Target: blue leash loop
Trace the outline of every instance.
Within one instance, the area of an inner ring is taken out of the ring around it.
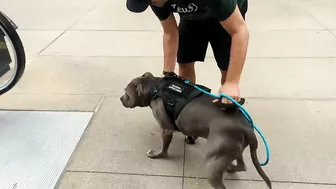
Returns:
[[[232,101],[235,105],[239,107],[240,110],[248,121],[250,122],[252,126],[258,133],[262,139],[265,145],[266,151],[266,162],[259,165],[264,166],[268,164],[269,162],[270,157],[270,153],[269,146],[265,138],[265,137],[258,127],[255,125],[252,119],[248,113],[243,107],[243,106],[239,104],[239,103],[229,96],[225,94],[220,94],[219,96],[208,92],[197,86],[193,84],[191,84],[189,80],[185,80],[185,83],[191,85],[198,90],[204,93],[220,100],[223,96],[224,97]]]

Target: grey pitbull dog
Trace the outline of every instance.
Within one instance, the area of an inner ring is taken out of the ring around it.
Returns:
[[[178,128],[184,135],[200,137],[207,139],[205,159],[205,163],[207,174],[207,179],[214,189],[226,189],[222,179],[225,171],[232,172],[246,171],[246,167],[242,155],[245,148],[249,145],[252,161],[258,173],[266,183],[270,189],[272,188],[270,180],[261,167],[258,160],[256,150],[258,146],[258,142],[253,129],[247,120],[239,111],[227,112],[218,107],[212,102],[213,97],[206,95],[201,95],[190,102],[184,107],[176,119],[175,123]],[[163,78],[154,77],[151,73],[147,72],[141,76],[135,78],[125,87],[125,93],[120,99],[124,107],[128,108],[143,107],[151,107],[154,116],[162,130],[161,134],[162,138],[162,149],[157,153],[152,149],[148,153],[148,158],[163,158],[168,156],[168,149],[173,137],[175,131],[174,126],[167,114],[163,103],[160,98],[153,100],[150,92],[152,88],[161,82]],[[237,165],[232,164],[233,160],[237,160]]]

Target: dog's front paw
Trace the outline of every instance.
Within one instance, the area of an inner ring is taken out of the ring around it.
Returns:
[[[162,152],[158,153],[155,153],[155,149],[152,149],[148,151],[147,154],[149,158],[153,159],[158,158],[162,158],[167,156],[167,153]]]
[[[155,149],[152,149],[147,152],[148,157],[152,157],[155,153]]]

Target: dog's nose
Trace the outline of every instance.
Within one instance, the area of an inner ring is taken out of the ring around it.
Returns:
[[[124,95],[120,97],[120,101],[122,101],[124,103],[126,100],[127,102],[128,96],[126,95]]]

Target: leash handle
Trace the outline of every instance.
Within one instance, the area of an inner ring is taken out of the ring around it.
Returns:
[[[229,103],[223,103],[222,100],[224,96],[221,95],[219,98],[218,106],[222,108],[227,108],[227,109],[239,107],[238,108],[240,107],[238,106],[234,103],[232,102],[228,104]],[[237,102],[241,105],[243,105],[245,102],[245,98],[241,98],[239,102]]]

